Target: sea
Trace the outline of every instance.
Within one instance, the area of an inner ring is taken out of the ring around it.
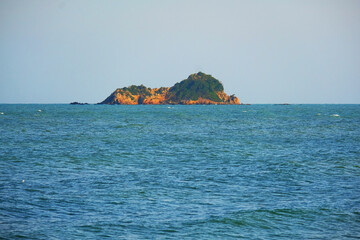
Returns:
[[[130,106],[120,105],[18,104],[0,104],[0,239],[360,239],[360,105],[196,105],[142,105]]]

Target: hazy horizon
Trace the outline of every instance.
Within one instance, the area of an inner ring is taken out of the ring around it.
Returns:
[[[199,71],[210,74],[222,82],[227,94],[235,94],[242,103],[261,104],[283,103],[298,104],[360,104],[360,1],[351,0],[283,1],[254,1],[250,0],[234,1],[207,1],[203,0],[187,1],[65,1],[61,0],[53,1],[38,0],[22,1],[2,0],[0,6],[0,103],[69,103],[74,101],[93,103],[101,102],[117,88],[143,84],[148,87],[169,87]]]

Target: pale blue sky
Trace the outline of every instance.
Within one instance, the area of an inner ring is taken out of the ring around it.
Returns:
[[[170,86],[186,78],[192,73],[200,71],[210,74],[223,82],[226,93],[237,95],[242,103],[360,103],[360,0],[342,0],[275,0],[217,0],[160,1],[154,0],[123,1],[55,0],[0,0],[0,103],[67,103],[73,101],[96,103],[103,100],[118,87],[143,84],[149,87]]]

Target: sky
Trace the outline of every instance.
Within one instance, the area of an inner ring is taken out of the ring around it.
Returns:
[[[148,87],[169,87],[198,71],[210,74],[222,82],[226,93],[235,95],[244,103],[360,103],[360,1],[356,0],[181,0],[97,0],[0,0],[0,103],[69,103],[73,101],[93,103],[101,102],[117,88],[143,84]]]

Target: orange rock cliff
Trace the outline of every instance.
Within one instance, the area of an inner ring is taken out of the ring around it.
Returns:
[[[218,80],[209,75],[200,72],[198,73],[192,74],[186,79],[176,84],[172,87],[148,88],[142,85],[138,86],[133,85],[129,87],[120,88],[115,90],[112,94],[99,104],[108,104],[112,105],[116,104],[123,105],[152,104],[181,104],[188,105],[203,104],[236,105],[240,104],[239,100],[235,95],[228,96],[224,91],[222,83]]]

